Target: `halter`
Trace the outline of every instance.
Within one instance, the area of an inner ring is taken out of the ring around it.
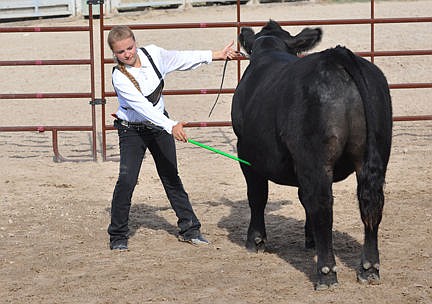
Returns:
[[[287,47],[289,48],[285,41],[282,39],[276,36],[268,35],[265,35],[261,36],[255,39],[252,46],[251,51],[252,54],[253,45],[259,40],[263,38],[270,38],[274,39],[279,40]]]
[[[226,68],[227,64],[229,60],[228,57],[225,61],[223,70],[221,83],[218,94],[214,103],[209,113],[208,117],[210,117],[216,105],[218,100],[221,93],[222,88],[226,70]],[[269,35],[264,35],[255,39],[254,43],[258,40],[264,38],[271,38],[281,40],[285,45],[285,42],[281,39],[277,37]],[[242,56],[249,59],[250,57],[249,55],[244,53],[240,51],[238,51]]]

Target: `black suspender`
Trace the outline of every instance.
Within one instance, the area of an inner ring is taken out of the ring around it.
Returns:
[[[159,78],[159,80],[162,80],[162,76],[155,64],[152,58],[145,48],[143,47],[141,48],[140,48],[144,53],[145,54],[152,65],[154,70]]]

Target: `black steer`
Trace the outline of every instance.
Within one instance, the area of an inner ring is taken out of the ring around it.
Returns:
[[[264,212],[268,199],[268,181],[298,187],[298,197],[306,212],[305,233],[305,243],[308,248],[315,247],[317,252],[317,268],[318,278],[316,289],[325,289],[337,284],[336,267],[332,241],[333,207],[332,183],[343,180],[355,171],[357,179],[357,192],[362,220],[364,224],[364,244],[357,278],[360,282],[379,283],[379,256],[377,235],[384,204],[383,186],[391,148],[392,126],[392,110],[388,84],[384,75],[375,65],[340,46],[300,58],[298,54],[314,47],[321,40],[322,30],[306,28],[294,37],[280,27],[278,23],[271,20],[256,35],[251,28],[242,28],[239,39],[242,46],[250,56],[250,62],[234,94],[231,113],[234,132],[238,138],[237,147],[239,157],[250,162],[251,166],[240,164],[247,184],[247,195],[251,212],[250,224],[248,229],[246,247],[253,251],[265,250],[266,234]]]

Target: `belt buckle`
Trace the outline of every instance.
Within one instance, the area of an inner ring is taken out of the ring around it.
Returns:
[[[121,119],[117,119],[117,120],[120,124],[121,125],[129,128],[129,122],[126,121]]]

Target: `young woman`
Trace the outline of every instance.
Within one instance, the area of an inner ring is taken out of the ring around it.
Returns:
[[[151,152],[160,178],[169,201],[178,218],[179,240],[197,245],[209,243],[200,232],[201,225],[194,212],[186,192],[178,175],[176,153],[174,138],[180,141],[187,142],[187,136],[183,128],[185,122],[175,121],[169,118],[164,106],[162,91],[164,84],[164,77],[169,73],[176,70],[180,71],[191,70],[203,64],[208,64],[214,59],[232,59],[237,57],[237,52],[232,48],[234,41],[219,51],[174,51],[166,50],[155,45],[149,45],[144,48],[137,48],[135,36],[128,26],[113,26],[108,36],[108,43],[118,64],[113,70],[112,77],[112,82],[118,98],[119,105],[114,124],[118,131],[120,151],[120,163],[119,176],[113,194],[111,210],[111,222],[108,228],[108,232],[110,236],[110,249],[115,250],[128,250],[128,222],[132,195],[137,181],[144,155],[147,149]]]

